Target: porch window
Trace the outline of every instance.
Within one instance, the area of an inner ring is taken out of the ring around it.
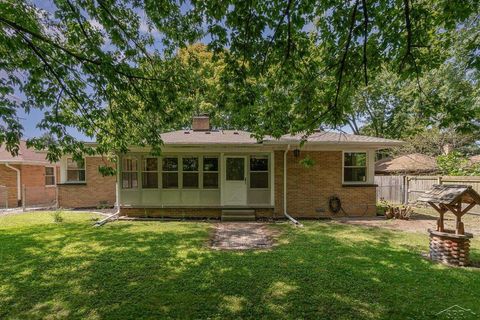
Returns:
[[[122,167],[122,186],[124,189],[128,189],[137,188],[138,186],[138,174],[137,159],[135,158],[123,158]]]
[[[264,189],[268,188],[269,184],[268,163],[268,156],[251,156],[250,159],[250,188],[259,189]]]
[[[218,161],[218,157],[204,157],[203,160],[203,188],[208,189],[217,189],[218,187],[219,170]]]
[[[48,186],[54,186],[55,184],[55,168],[53,167],[45,167],[45,185]]]
[[[343,171],[344,178],[344,182],[350,182],[355,183],[362,182],[366,182],[367,178],[367,152],[344,152],[344,173]]]
[[[167,157],[162,159],[162,187],[167,189],[170,188],[178,188],[178,158],[176,157]]]
[[[183,167],[182,165],[183,173],[182,175],[183,179],[183,188],[198,188],[199,186],[199,158],[197,157],[184,157],[183,159],[182,157]]]
[[[143,161],[142,183],[142,188],[158,188],[158,159],[156,158],[144,158]]]
[[[67,158],[67,182],[85,182],[85,163],[84,159],[80,160],[75,160],[72,158]]]

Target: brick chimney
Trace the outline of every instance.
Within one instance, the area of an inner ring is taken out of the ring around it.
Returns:
[[[193,131],[209,131],[210,129],[210,125],[209,116],[207,115],[199,115],[193,117],[192,128]]]

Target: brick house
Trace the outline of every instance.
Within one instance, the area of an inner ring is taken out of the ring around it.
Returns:
[[[151,156],[148,148],[131,147],[130,153],[118,156],[119,169],[117,173],[117,199],[122,215],[148,217],[208,217],[217,218],[230,211],[262,217],[280,218],[288,214],[294,217],[312,218],[335,215],[375,215],[376,189],[374,181],[375,150],[401,145],[401,141],[329,132],[316,132],[303,141],[303,135],[286,135],[277,140],[269,137],[257,142],[248,132],[233,130],[211,130],[207,116],[194,117],[192,130],[181,130],[161,134],[164,144],[161,157]],[[86,158],[85,163],[79,165],[84,170],[82,174],[72,172],[72,184],[67,189],[68,180],[59,186],[59,199],[69,199],[63,203],[78,206],[94,205],[101,198],[112,200],[115,194],[113,177],[100,178],[98,172],[99,158]],[[62,172],[66,172],[70,162],[70,170],[77,170],[70,160],[66,157],[62,162]],[[79,176],[84,181],[73,181]]]
[[[51,163],[45,158],[45,154],[27,148],[25,141],[21,141],[19,147],[19,152],[18,156],[13,156],[4,147],[0,147],[0,208],[11,208],[21,206],[23,201],[27,206],[46,205],[54,205],[56,198],[56,184],[59,173],[59,164]]]

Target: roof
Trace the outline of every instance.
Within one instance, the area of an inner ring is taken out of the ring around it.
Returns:
[[[300,143],[303,141],[315,144],[367,144],[389,146],[399,146],[403,144],[403,142],[398,140],[387,139],[375,137],[333,132],[317,131],[312,134],[307,136],[301,133],[293,135],[289,134],[284,135],[277,139],[272,138],[265,140],[268,143]]]
[[[416,153],[412,154],[408,154],[395,157],[391,157],[380,160],[375,163],[375,172],[378,173],[433,173],[438,171],[439,169],[435,158],[423,154]]]
[[[181,130],[161,134],[161,138],[165,144],[193,145],[198,144],[257,144],[259,143],[249,132],[236,130],[217,130],[203,131]]]
[[[332,132],[315,132],[306,138],[303,134],[292,135],[288,134],[276,139],[267,135],[263,140],[256,140],[250,132],[238,130],[216,130],[206,131],[184,130],[178,130],[176,131],[168,132],[161,135],[161,138],[166,145],[184,145],[233,144],[281,144],[300,143],[304,140],[310,144],[360,144],[358,145],[370,144],[376,146],[382,145],[386,147],[396,145],[400,145],[404,142],[393,140],[364,136]]]
[[[480,204],[480,196],[471,186],[465,185],[454,185],[444,184],[442,185],[434,185],[432,189],[420,195],[417,201],[422,202],[427,202],[447,204],[454,204],[459,201],[463,203],[475,203]]]
[[[480,163],[480,155],[474,155],[476,156],[471,156],[469,159],[470,163],[473,164]]]
[[[19,144],[19,151],[16,157],[12,156],[10,152],[6,150],[4,145],[0,145],[0,162],[5,163],[5,162],[12,163],[37,164],[42,165],[46,165],[51,164],[46,158],[46,154],[33,150],[35,149],[27,148],[26,141],[21,140]]]

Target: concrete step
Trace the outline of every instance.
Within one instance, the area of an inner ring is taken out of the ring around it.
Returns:
[[[234,215],[228,214],[230,215],[223,215],[222,213],[221,220],[223,221],[227,221],[231,222],[236,221],[256,221],[256,219],[255,215],[247,215],[243,214],[239,215]]]
[[[247,209],[224,209],[226,210],[222,210],[221,220],[224,221],[256,221],[255,210]]]

